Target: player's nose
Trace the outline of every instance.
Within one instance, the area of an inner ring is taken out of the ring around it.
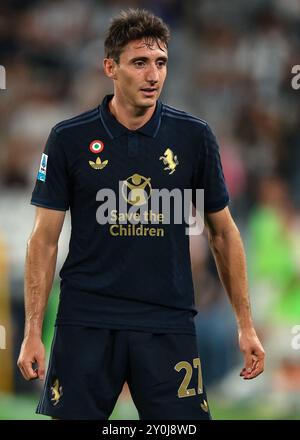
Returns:
[[[159,72],[157,67],[156,64],[150,64],[147,70],[146,76],[146,80],[151,83],[154,84],[156,84],[159,80]]]

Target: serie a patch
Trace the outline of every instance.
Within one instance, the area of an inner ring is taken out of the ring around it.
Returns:
[[[38,174],[37,179],[44,182],[46,181],[46,175],[47,167],[48,155],[47,155],[44,153],[43,152],[41,159],[39,170]]]

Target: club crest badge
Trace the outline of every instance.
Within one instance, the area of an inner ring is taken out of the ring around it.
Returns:
[[[53,385],[50,390],[51,390],[52,397],[51,400],[53,402],[53,406],[56,406],[59,402],[63,393],[62,386],[60,386],[59,381],[60,380],[56,379]]]
[[[173,174],[175,172],[177,165],[178,167],[179,162],[176,155],[174,155],[173,151],[169,148],[167,148],[162,156],[160,156],[159,160],[162,160],[164,165],[166,165],[166,168],[165,166],[164,170],[169,171],[169,175]]]

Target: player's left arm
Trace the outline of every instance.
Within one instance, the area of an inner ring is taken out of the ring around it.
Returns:
[[[244,356],[244,367],[241,371],[240,375],[245,379],[251,379],[263,372],[265,355],[264,350],[257,336],[252,320],[248,290],[246,262],[245,252],[240,233],[230,213],[228,207],[218,211],[205,214],[205,222],[208,232],[209,242],[216,264],[220,279],[228,295],[236,317],[238,329],[239,343],[240,349]]]

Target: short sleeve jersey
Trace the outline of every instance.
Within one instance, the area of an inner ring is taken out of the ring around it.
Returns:
[[[194,296],[189,247],[189,237],[186,233],[186,223],[164,222],[163,214],[151,210],[150,202],[156,191],[166,191],[192,189],[204,189],[204,211],[211,212],[221,210],[230,202],[223,174],[218,145],[214,135],[206,122],[185,112],[177,110],[158,101],[151,119],[141,128],[131,131],[119,123],[110,112],[108,104],[113,95],[108,95],[97,108],[60,123],[53,127],[45,147],[31,201],[33,205],[63,211],[70,209],[72,225],[68,256],[61,270],[61,293],[56,323],[62,325],[84,325],[107,328],[176,333],[195,333],[194,320],[195,313]],[[130,209],[134,211],[130,220]]]

